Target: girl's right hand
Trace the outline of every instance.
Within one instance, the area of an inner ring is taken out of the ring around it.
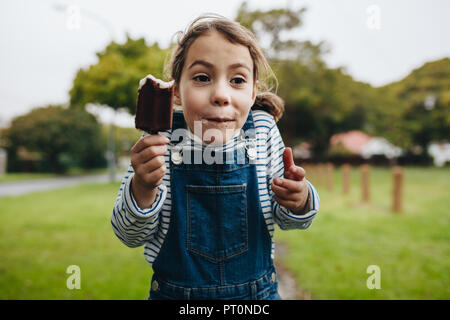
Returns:
[[[165,160],[164,155],[167,151],[167,144],[169,143],[169,139],[160,134],[151,134],[140,139],[130,150],[131,156],[131,163],[135,173],[132,183],[132,189],[133,195],[139,207],[143,209],[149,207],[154,202],[156,195],[156,189],[161,183],[166,171]]]

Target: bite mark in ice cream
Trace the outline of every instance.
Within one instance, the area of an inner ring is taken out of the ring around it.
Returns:
[[[157,132],[171,129],[172,125],[172,116],[173,108],[172,104],[173,86],[174,81],[165,82],[149,74],[146,78],[142,79],[139,83],[137,106],[135,121],[135,127],[150,133],[157,133]]]

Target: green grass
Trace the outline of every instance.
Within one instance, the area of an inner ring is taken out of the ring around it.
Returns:
[[[110,222],[110,216],[119,184],[95,184],[34,194],[13,198],[0,198],[0,299],[147,299],[151,275],[151,268],[145,261],[142,247],[133,249],[127,247],[118,240],[113,233]],[[65,273],[69,265],[78,265],[81,270],[81,290],[69,290],[66,286],[66,280],[70,275]]]
[[[299,284],[310,293],[313,299],[450,299],[450,227],[450,199],[448,193],[450,185],[450,169],[406,169],[405,209],[402,214],[390,213],[390,188],[391,178],[388,170],[378,168],[372,172],[372,200],[370,204],[361,204],[358,173],[354,170],[351,194],[343,196],[340,189],[340,174],[335,172],[335,190],[331,192],[315,183],[321,198],[321,210],[309,230],[276,231],[275,238],[287,248],[287,252],[282,258],[284,263],[296,276]],[[152,269],[145,261],[142,247],[133,249],[126,247],[114,236],[110,223],[110,216],[118,188],[118,183],[101,185],[94,184],[16,197],[0,198],[0,299],[147,299]],[[81,290],[70,290],[66,288],[66,268],[71,265],[78,265],[81,269]],[[369,290],[366,286],[367,275],[366,270],[369,265],[378,265],[381,269],[381,290]]]
[[[359,183],[359,174],[355,168],[352,173],[352,188],[349,195],[342,195],[340,172],[335,172],[335,186],[333,192],[316,184],[321,200],[321,209],[311,227],[306,230],[276,231],[276,239],[287,248],[287,253],[282,257],[282,261],[295,275],[300,286],[311,293],[312,299],[450,299],[450,196],[450,172],[449,168],[439,169],[410,168],[405,170],[404,213],[398,214],[391,213],[391,177],[388,169],[373,169],[371,177],[371,200],[369,204],[362,204]],[[366,270],[369,265],[378,265],[381,270],[381,290],[367,289],[366,282],[368,276]]]
[[[56,174],[48,173],[6,173],[8,174],[1,175],[0,178],[0,183],[3,182],[23,181],[24,180],[43,179],[55,177],[57,176]]]
[[[68,172],[64,174],[48,173],[7,173],[3,175],[0,175],[0,183],[1,183],[30,180],[51,178],[67,176],[77,176],[82,175],[99,174],[108,173],[107,169],[102,168],[96,169],[91,169],[87,170],[78,168],[71,168]]]

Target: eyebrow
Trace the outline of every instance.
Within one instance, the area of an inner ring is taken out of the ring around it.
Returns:
[[[193,68],[196,65],[202,65],[208,68],[214,68],[214,65],[206,61],[202,60],[196,60],[187,68],[189,69]],[[232,64],[227,68],[231,69],[244,68],[251,72],[251,70],[249,66],[247,64],[241,63],[236,63]]]

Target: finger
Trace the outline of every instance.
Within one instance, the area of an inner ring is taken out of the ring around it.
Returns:
[[[284,178],[289,179],[294,179],[294,177],[292,173],[288,170],[287,169],[284,173]]]
[[[130,151],[136,153],[138,153],[144,149],[150,146],[155,145],[165,145],[169,143],[170,142],[168,138],[163,135],[159,133],[157,134],[153,134],[143,137],[139,140],[136,143],[131,149]]]
[[[293,193],[287,189],[276,185],[274,184],[272,184],[272,189],[274,193],[274,197],[275,195],[279,198],[285,200],[290,200],[294,201],[295,199],[295,193]]]
[[[295,166],[290,167],[288,173],[289,171],[289,179],[298,181],[302,181],[306,175],[306,172],[302,167],[294,165]],[[285,175],[286,177],[286,174]]]
[[[167,145],[153,145],[142,150],[138,153],[136,159],[138,163],[144,163],[156,157],[160,156],[164,156],[167,151]]]
[[[284,188],[290,191],[291,192],[302,192],[305,186],[299,181],[282,178],[276,178],[275,177],[273,185],[274,183],[277,187]]]
[[[276,195],[274,195],[274,200],[278,202],[278,203],[286,208],[295,208],[297,205],[298,204],[294,201],[290,200],[286,200],[281,198]]]
[[[139,179],[140,179],[145,182],[145,184],[149,185],[151,187],[155,187],[158,181],[162,179],[165,175],[166,171],[166,166],[162,166],[150,172],[143,174],[139,175]]]
[[[284,167],[285,171],[289,170],[290,167],[294,165],[293,155],[292,153],[292,149],[289,147],[285,148],[285,149],[283,153],[283,159]]]
[[[165,167],[165,158],[162,156],[158,156],[151,159],[152,160],[146,162],[139,165],[138,164],[138,168],[136,171],[138,174],[143,175],[150,173],[160,168],[161,167]]]

